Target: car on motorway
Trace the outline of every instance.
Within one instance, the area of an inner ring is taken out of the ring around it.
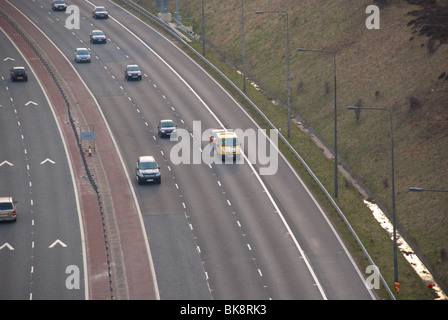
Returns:
[[[56,0],[52,2],[52,6],[51,7],[53,11],[66,11],[67,7],[66,3],[62,0]]]
[[[160,120],[158,127],[158,135],[161,137],[168,137],[174,134],[175,134],[177,126],[172,120],[168,119],[163,119],[165,120]]]
[[[15,203],[12,197],[0,197],[0,221],[16,221],[17,217],[16,216],[16,210]]]
[[[161,177],[160,168],[157,164],[155,158],[152,156],[149,155],[145,156],[140,156],[137,161],[135,171],[136,177],[138,184],[147,183],[151,183],[151,182],[159,184],[161,183]]]
[[[91,58],[89,49],[85,48],[78,48],[75,50],[74,57],[74,61],[78,63],[79,62],[86,62],[90,63],[91,62]]]
[[[222,133],[217,133],[214,147],[217,155],[222,157],[222,161],[227,157],[235,159],[239,159],[241,155],[241,151],[240,144],[237,134],[234,132],[226,132]]]
[[[124,76],[126,80],[142,80],[142,73],[138,65],[134,64],[131,64],[126,66],[124,72]]]
[[[96,29],[97,30],[92,30],[90,34],[90,42],[93,43],[106,43],[107,41],[107,40],[106,36],[102,30]]]
[[[12,82],[17,81],[23,81],[27,82],[28,80],[28,76],[25,68],[21,66],[15,66],[17,67],[13,67],[10,71],[10,77]]]
[[[98,19],[108,19],[108,12],[104,6],[95,6],[95,7],[92,12],[92,14],[93,18]]]

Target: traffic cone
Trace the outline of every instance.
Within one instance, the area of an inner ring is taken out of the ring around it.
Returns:
[[[92,150],[90,145],[88,151],[88,156],[91,157],[92,155]]]

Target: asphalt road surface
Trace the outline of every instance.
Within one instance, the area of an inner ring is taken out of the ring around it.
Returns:
[[[244,159],[243,163],[204,163],[201,151],[208,146],[206,129],[216,128],[239,129],[256,133],[257,143],[265,139],[257,126],[230,95],[200,67],[161,34],[110,1],[98,0],[94,4],[106,6],[110,15],[108,20],[96,20],[90,15],[94,5],[88,1],[70,1],[80,8],[80,29],[65,28],[67,13],[51,11],[47,0],[24,1],[12,0],[12,4],[18,8],[41,29],[71,62],[76,47],[91,48],[92,62],[83,64],[72,63],[98,102],[116,140],[129,176],[134,179],[135,163],[139,155],[154,155],[160,167],[163,182],[159,185],[133,185],[143,217],[153,258],[161,299],[373,299],[373,293],[366,289],[362,275],[316,201],[283,157],[278,155],[274,174],[260,175],[260,169],[274,164],[274,157],[268,164],[252,163]],[[13,168],[0,167],[0,170],[17,170],[14,177],[19,198],[24,198],[26,212],[37,211],[36,204],[29,205],[28,178],[25,170],[27,161],[20,138],[20,130],[44,130],[41,125],[26,121],[26,113],[19,130],[17,126],[17,114],[8,110],[7,118],[1,117],[2,143],[11,144],[6,148],[2,147],[0,161],[4,158],[16,159]],[[190,146],[190,163],[177,164],[179,142],[157,136],[157,121],[167,118],[174,120],[180,133],[187,132],[192,135],[181,141]],[[48,166],[35,173],[46,192],[52,188],[67,195],[60,205],[71,206],[66,212],[76,209],[71,184],[65,183],[67,190],[59,187],[60,176],[51,177],[53,167]],[[130,63],[137,63],[144,73],[141,81],[125,81],[123,68]],[[71,224],[64,219],[56,234],[47,236],[72,243],[74,236]],[[107,44],[89,44],[89,33],[94,29],[103,29],[108,39]],[[57,145],[57,131],[54,127],[48,134],[53,140],[34,135],[33,139],[45,140],[51,145]],[[8,252],[6,274],[19,262],[13,256],[17,251]],[[57,166],[64,164],[64,152],[60,152],[53,156]],[[34,96],[40,89],[32,89],[32,81],[25,84],[27,94]],[[24,237],[13,229],[19,225],[9,224],[5,227],[16,237]],[[0,104],[12,109],[6,95],[2,94]],[[23,243],[30,243],[33,227],[28,226],[28,239]],[[30,246],[24,245],[27,256],[33,255]],[[36,151],[50,155],[49,151],[39,146]],[[23,295],[25,288],[16,287],[17,294]],[[34,166],[49,156],[40,155]],[[13,277],[8,287],[20,280]],[[261,157],[261,148],[257,148],[257,156]],[[21,104],[32,99],[23,97]],[[51,117],[42,117],[46,121],[51,123]],[[39,145],[35,140],[26,145]],[[53,218],[46,225],[55,225]],[[249,146],[244,143],[246,155]],[[2,276],[5,263],[2,258]],[[43,199],[51,198],[43,193]],[[48,200],[44,205],[52,207]]]

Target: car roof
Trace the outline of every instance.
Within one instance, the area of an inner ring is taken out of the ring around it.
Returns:
[[[103,31],[99,29],[95,29],[91,31],[92,33],[95,32],[102,32],[103,34]]]
[[[170,119],[162,119],[164,120],[160,120],[160,122],[175,122]]]
[[[125,67],[138,67],[138,65],[136,64],[129,64]]]
[[[80,47],[75,49],[78,51],[79,50],[87,50],[88,52],[88,49],[86,48],[82,48]]]
[[[13,202],[13,198],[11,197],[0,197],[0,202]]]
[[[222,132],[224,133],[219,133],[216,135],[222,138],[230,138],[237,137],[236,133],[234,132]]]
[[[17,66],[13,67],[13,69],[25,69],[25,67],[20,66]]]
[[[140,156],[139,159],[140,162],[155,162],[155,158],[152,156]]]
[[[105,7],[103,6],[95,6],[95,9],[105,9]]]

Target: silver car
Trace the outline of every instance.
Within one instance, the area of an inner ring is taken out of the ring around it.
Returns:
[[[12,197],[0,197],[0,221],[16,221],[17,217],[16,216],[16,209],[14,201]]]
[[[90,63],[91,62],[91,58],[89,49],[85,48],[77,48],[74,54],[74,61],[77,62],[86,62]]]

